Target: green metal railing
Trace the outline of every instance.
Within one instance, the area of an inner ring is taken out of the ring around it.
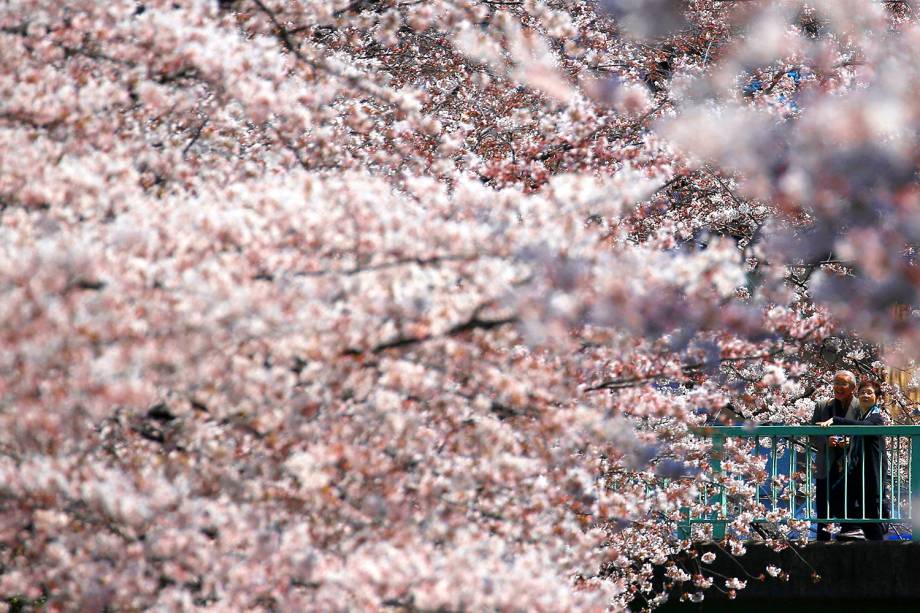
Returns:
[[[727,525],[735,519],[742,504],[726,494],[725,486],[719,482],[726,473],[722,463],[735,454],[752,454],[766,458],[767,480],[757,486],[757,501],[765,511],[763,516],[754,518],[753,522],[769,522],[768,515],[784,514],[800,521],[830,523],[902,523],[912,525],[912,539],[920,541],[920,508],[914,509],[913,496],[920,496],[920,439],[920,426],[840,426],[822,427],[813,426],[722,426],[698,428],[696,434],[711,439],[710,467],[714,482],[700,492],[699,503],[710,511],[694,515],[685,507],[678,525],[678,537],[690,538],[693,524],[708,524],[712,526],[712,539],[719,540],[725,537]],[[834,482],[834,487],[842,487],[844,500],[855,499],[861,512],[851,513],[850,503],[843,504],[843,514],[832,514],[830,495],[820,518],[817,506],[815,463],[816,450],[822,446],[826,457],[843,458],[837,474],[830,468],[831,462],[825,462],[825,483]],[[879,462],[877,479],[866,479],[866,444],[858,445],[852,452],[849,446],[832,451],[827,437],[849,437],[849,445],[853,445],[859,436],[880,436],[885,443],[884,461]],[[875,480],[879,491],[866,494],[866,483]],[[873,508],[867,514],[867,499],[872,501]],[[727,450],[726,441],[737,439]]]

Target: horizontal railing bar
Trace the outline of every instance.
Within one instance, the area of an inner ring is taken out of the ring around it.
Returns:
[[[747,426],[708,426],[693,428],[694,433],[704,436],[718,436],[748,438],[770,436],[774,436],[831,435],[838,434],[880,436],[920,436],[920,425],[868,426],[834,426],[824,427],[812,425],[798,426],[781,425],[783,426],[764,425],[751,427]]]

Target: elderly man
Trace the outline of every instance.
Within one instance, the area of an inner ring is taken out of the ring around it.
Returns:
[[[845,448],[837,445],[838,437],[811,436],[811,443],[816,449],[816,509],[818,518],[843,517],[846,508],[843,492],[830,488],[842,474]],[[853,419],[859,415],[859,401],[854,395],[857,384],[855,375],[846,369],[835,373],[833,380],[834,400],[817,402],[811,421],[814,424],[838,417]],[[830,541],[830,534],[827,530],[827,522],[818,521],[817,526],[817,541]],[[846,530],[853,529],[859,526],[846,524],[840,527]]]

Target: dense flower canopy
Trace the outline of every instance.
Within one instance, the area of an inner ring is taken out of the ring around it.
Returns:
[[[710,420],[804,421],[837,367],[879,378],[886,353],[906,361],[917,338],[914,316],[894,317],[892,306],[918,304],[918,204],[920,32],[907,2],[798,1],[174,0],[11,0],[0,10],[0,596],[66,610],[602,610],[657,603],[651,567],[692,546],[673,530],[679,513],[712,478],[706,446],[689,429]],[[730,489],[742,499],[764,468],[742,450],[728,448]],[[728,544],[737,552],[747,527],[742,515]],[[701,590],[713,582],[701,574],[691,581]]]

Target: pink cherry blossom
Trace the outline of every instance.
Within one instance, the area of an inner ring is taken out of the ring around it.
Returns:
[[[62,610],[246,610],[435,609],[622,610],[634,601],[660,605],[654,567],[663,565],[696,603],[714,579],[670,564],[713,533],[701,524],[686,539],[676,530],[686,508],[696,515],[720,510],[699,496],[720,486],[736,504],[725,548],[740,556],[755,517],[775,523],[778,549],[807,526],[756,501],[756,488],[769,474],[751,441],[727,440],[720,474],[714,474],[710,444],[693,429],[710,422],[805,423],[839,367],[874,378],[916,356],[917,232],[916,68],[903,58],[920,33],[899,3],[774,2],[768,7],[726,2],[489,3],[460,0],[424,2],[25,0],[0,7],[0,597]],[[913,407],[900,389],[889,389],[901,420]]]

